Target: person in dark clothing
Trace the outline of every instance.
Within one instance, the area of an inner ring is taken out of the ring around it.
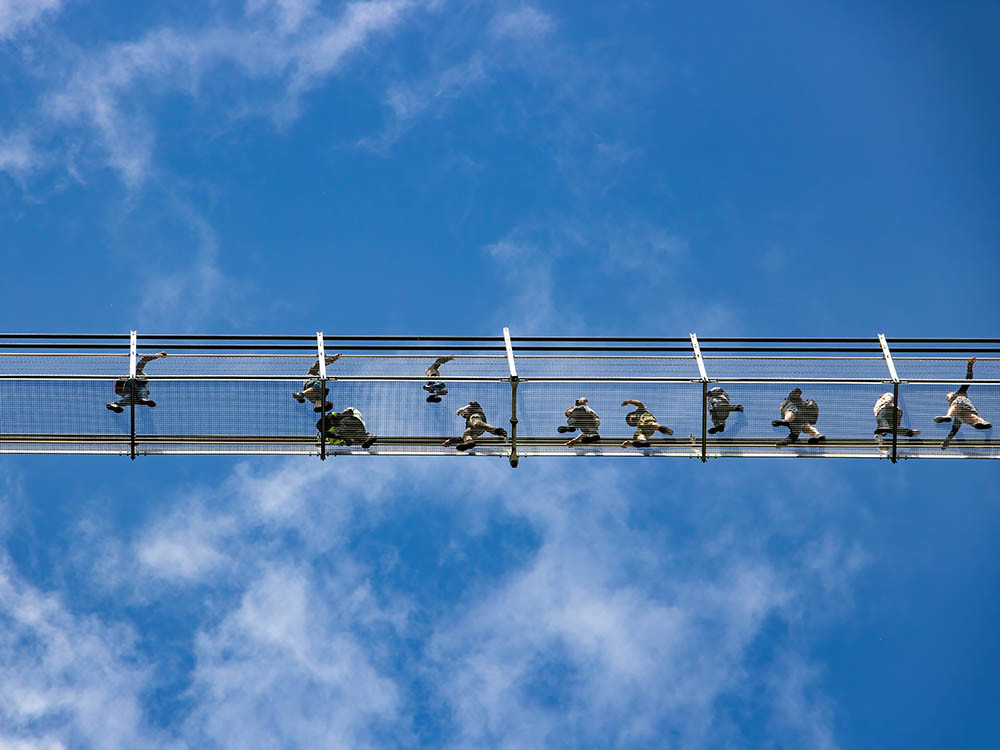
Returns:
[[[655,417],[640,400],[627,400],[622,402],[622,407],[631,405],[636,408],[625,416],[625,420],[628,425],[635,428],[633,438],[622,442],[621,447],[627,447],[646,448],[650,447],[649,439],[654,433],[658,432],[668,435],[673,435],[673,429],[659,424]]]
[[[466,420],[466,426],[461,438],[450,438],[444,441],[443,445],[447,447],[454,446],[459,451],[466,451],[476,446],[476,439],[485,432],[489,432],[499,437],[508,437],[505,429],[491,426],[487,421],[482,407],[477,401],[471,401],[465,406],[457,410],[456,415]]]
[[[329,412],[317,422],[317,430],[322,431],[325,423],[327,433],[325,439],[333,444],[350,446],[354,444],[360,444],[362,448],[369,449],[376,441],[378,437],[368,432],[362,415],[355,407],[348,407],[339,412]]]
[[[149,383],[148,378],[143,376],[145,366],[156,359],[168,356],[165,351],[140,357],[136,366],[136,376],[134,381],[129,377],[116,379],[114,383],[114,392],[119,398],[115,401],[106,404],[106,408],[116,413],[122,413],[125,407],[131,405],[133,399],[132,390],[133,381],[135,387],[134,404],[150,407],[156,407],[156,402],[150,398]]]
[[[600,420],[595,411],[589,407],[587,397],[577,398],[574,405],[566,409],[564,413],[567,419],[567,425],[561,425],[556,429],[560,433],[569,433],[579,430],[580,434],[565,443],[566,447],[573,447],[578,443],[593,443],[601,441],[598,431]]]
[[[307,373],[311,377],[303,382],[301,391],[292,393],[292,397],[300,403],[304,403],[307,399],[313,402],[315,412],[327,411],[333,408],[333,404],[326,400],[329,391],[319,377],[320,365],[318,358]],[[326,355],[325,362],[327,366],[341,358],[343,354]]]
[[[800,433],[804,432],[809,435],[808,444],[816,444],[826,440],[825,436],[816,429],[815,424],[818,420],[819,412],[818,404],[811,399],[803,401],[801,388],[794,388],[779,407],[781,418],[772,421],[772,426],[777,427],[783,426],[789,428],[789,436],[775,444],[779,448],[797,441]]]
[[[441,402],[443,396],[448,393],[446,383],[435,379],[440,377],[439,367],[455,358],[454,353],[437,358],[425,371],[426,377],[434,379],[428,381],[423,387],[429,394],[425,401],[435,403]]]
[[[967,396],[971,383],[965,382],[957,391],[948,393],[945,398],[950,404],[945,416],[938,416],[934,418],[934,423],[952,422],[951,430],[940,446],[942,450],[946,450],[959,430],[963,422],[977,429],[990,429],[992,424],[979,416],[976,408]],[[973,357],[968,360],[966,376],[967,381],[973,380],[973,368],[977,358]]]
[[[706,430],[710,435],[725,431],[726,421],[730,414],[734,412],[744,412],[743,405],[731,405],[730,398],[726,391],[722,388],[717,386],[707,390],[706,397],[709,413],[713,426]]]
[[[892,434],[894,419],[897,426],[897,435],[912,437],[919,435],[921,431],[902,427],[903,414],[901,409],[895,405],[892,392],[886,392],[876,401],[873,410],[876,417],[877,426],[873,433],[880,438]]]

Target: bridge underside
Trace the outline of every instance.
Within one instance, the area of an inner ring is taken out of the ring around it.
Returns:
[[[1000,419],[1000,340],[768,339],[613,339],[311,336],[233,337],[0,334],[0,453],[108,454],[133,456],[192,454],[279,454],[333,457],[348,455],[419,455],[490,456],[510,460],[538,456],[726,457],[979,458],[1000,458],[992,430],[964,424],[945,449],[941,447],[952,425],[933,421],[948,411],[946,394],[968,384],[968,397],[984,420]],[[334,433],[322,444],[312,401],[295,399],[310,380],[325,384],[334,415],[354,406],[376,440],[369,448],[341,444]],[[790,390],[797,387],[820,406],[816,426],[826,440],[811,445],[805,432],[792,444],[780,445],[789,429],[771,425]],[[563,412],[582,396],[600,418],[599,441],[565,446],[576,433],[557,432],[567,421]],[[442,443],[460,437],[467,423],[455,410],[478,401],[489,424],[507,430],[506,438],[484,434],[464,453]],[[673,435],[657,432],[640,448],[631,443],[636,429],[625,421],[637,400]],[[729,414],[724,431],[710,434],[713,422],[704,394],[719,386],[744,410]],[[894,393],[902,410],[893,433],[876,436],[875,403],[884,393]],[[457,356],[441,365],[438,377],[423,372],[438,357],[452,353]],[[440,402],[427,401],[431,382],[444,384]],[[168,352],[136,371],[136,362],[159,350]],[[320,354],[332,360],[323,371],[310,373]],[[967,360],[977,355],[973,380],[966,381]]]

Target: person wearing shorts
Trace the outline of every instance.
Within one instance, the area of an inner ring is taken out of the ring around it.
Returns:
[[[945,416],[938,416],[934,418],[934,423],[952,422],[951,430],[939,447],[943,450],[946,450],[964,422],[977,429],[983,430],[992,428],[992,424],[979,416],[976,408],[967,396],[971,383],[965,382],[957,391],[948,393],[946,399],[950,405]],[[973,357],[968,359],[966,377],[967,382],[973,380],[973,368],[977,358]]]
[[[456,415],[466,420],[465,430],[460,438],[450,438],[444,441],[443,445],[447,447],[453,446],[459,451],[466,451],[476,446],[476,441],[485,431],[503,438],[507,438],[506,429],[494,427],[487,422],[485,414],[480,404],[476,401],[472,401],[456,411]]]
[[[443,396],[448,393],[446,383],[438,380],[429,380],[422,388],[430,394],[426,397],[426,402],[437,403],[441,402]],[[454,353],[437,358],[432,365],[425,370],[425,375],[429,378],[435,379],[440,377],[439,367],[455,358]]]
[[[902,427],[903,414],[901,409],[895,405],[893,393],[887,392],[880,396],[874,405],[873,410],[878,424],[873,434],[881,438],[891,434],[893,430],[893,424],[895,420],[897,434],[907,437],[913,437],[920,434],[919,430],[911,429]]]
[[[300,403],[304,403],[307,399],[313,402],[315,412],[328,411],[333,408],[333,404],[325,399],[329,392],[322,380],[318,378],[320,371],[320,364],[318,358],[307,373],[311,378],[303,381],[302,391],[292,393],[292,397]],[[327,366],[341,358],[343,354],[326,355],[325,362]]]
[[[118,399],[106,404],[106,408],[116,413],[122,413],[125,407],[133,404],[132,386],[134,382],[134,404],[150,407],[155,407],[157,403],[150,398],[149,383],[148,378],[142,377],[146,365],[155,360],[167,356],[166,351],[153,354],[145,355],[138,360],[136,367],[136,376],[134,380],[128,377],[116,379],[114,383],[114,392]]]
[[[628,425],[636,428],[632,439],[623,441],[621,447],[649,448],[650,444],[649,439],[652,435],[658,432],[669,435],[673,435],[673,430],[658,423],[655,417],[640,400],[627,400],[622,402],[622,407],[631,405],[635,407],[634,411],[630,412],[625,416],[625,420]]]
[[[778,448],[797,441],[800,433],[804,432],[809,435],[808,444],[815,444],[825,441],[825,436],[813,425],[818,421],[819,411],[818,404],[811,399],[803,401],[801,388],[794,388],[779,407],[781,418],[772,421],[772,426],[777,427],[783,426],[789,428],[789,436],[775,444]]]
[[[600,423],[599,416],[590,408],[586,397],[576,398],[575,405],[566,409],[564,413],[567,419],[567,425],[561,425],[556,429],[560,433],[570,433],[579,430],[580,434],[569,440],[564,445],[568,447],[573,447],[578,443],[595,443],[601,441],[598,431]]]
[[[716,434],[725,430],[726,420],[732,412],[744,412],[743,405],[731,405],[730,397],[723,388],[716,386],[706,392],[706,399],[709,413],[713,426],[707,429],[708,434]]]

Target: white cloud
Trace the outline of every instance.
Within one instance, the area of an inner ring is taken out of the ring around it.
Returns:
[[[39,22],[43,17],[52,15],[59,11],[62,5],[62,0],[0,0],[0,41],[11,38],[20,31],[27,29]]]
[[[551,16],[531,6],[526,6],[514,11],[504,12],[497,15],[491,23],[491,32],[499,36],[520,37],[536,37],[547,33],[555,26]]]

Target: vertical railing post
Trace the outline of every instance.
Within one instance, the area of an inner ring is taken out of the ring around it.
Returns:
[[[517,388],[519,381],[516,370],[515,360],[508,327],[503,327],[503,334],[509,370],[509,380],[511,387],[511,415],[510,419],[511,429],[510,435],[511,441],[509,457],[510,466],[515,469],[518,465],[519,459],[517,452]]]
[[[129,378],[130,402],[130,459],[134,461],[136,457],[136,439],[135,414],[137,363],[137,332],[133,330],[130,333]]]
[[[893,411],[892,434],[892,442],[890,460],[892,463],[896,463],[897,459],[899,416],[901,412],[901,408],[899,404],[899,380],[892,356],[885,335],[880,333],[878,338],[883,354],[893,385]]]
[[[692,332],[690,338],[702,385],[702,424],[701,453],[700,460],[704,463],[707,459],[707,390],[708,378],[702,355],[696,334]]]
[[[326,429],[327,375],[325,359],[324,336],[322,330],[316,333],[317,344],[318,372],[320,381],[321,407],[320,454],[320,458],[325,461],[326,457]]]

